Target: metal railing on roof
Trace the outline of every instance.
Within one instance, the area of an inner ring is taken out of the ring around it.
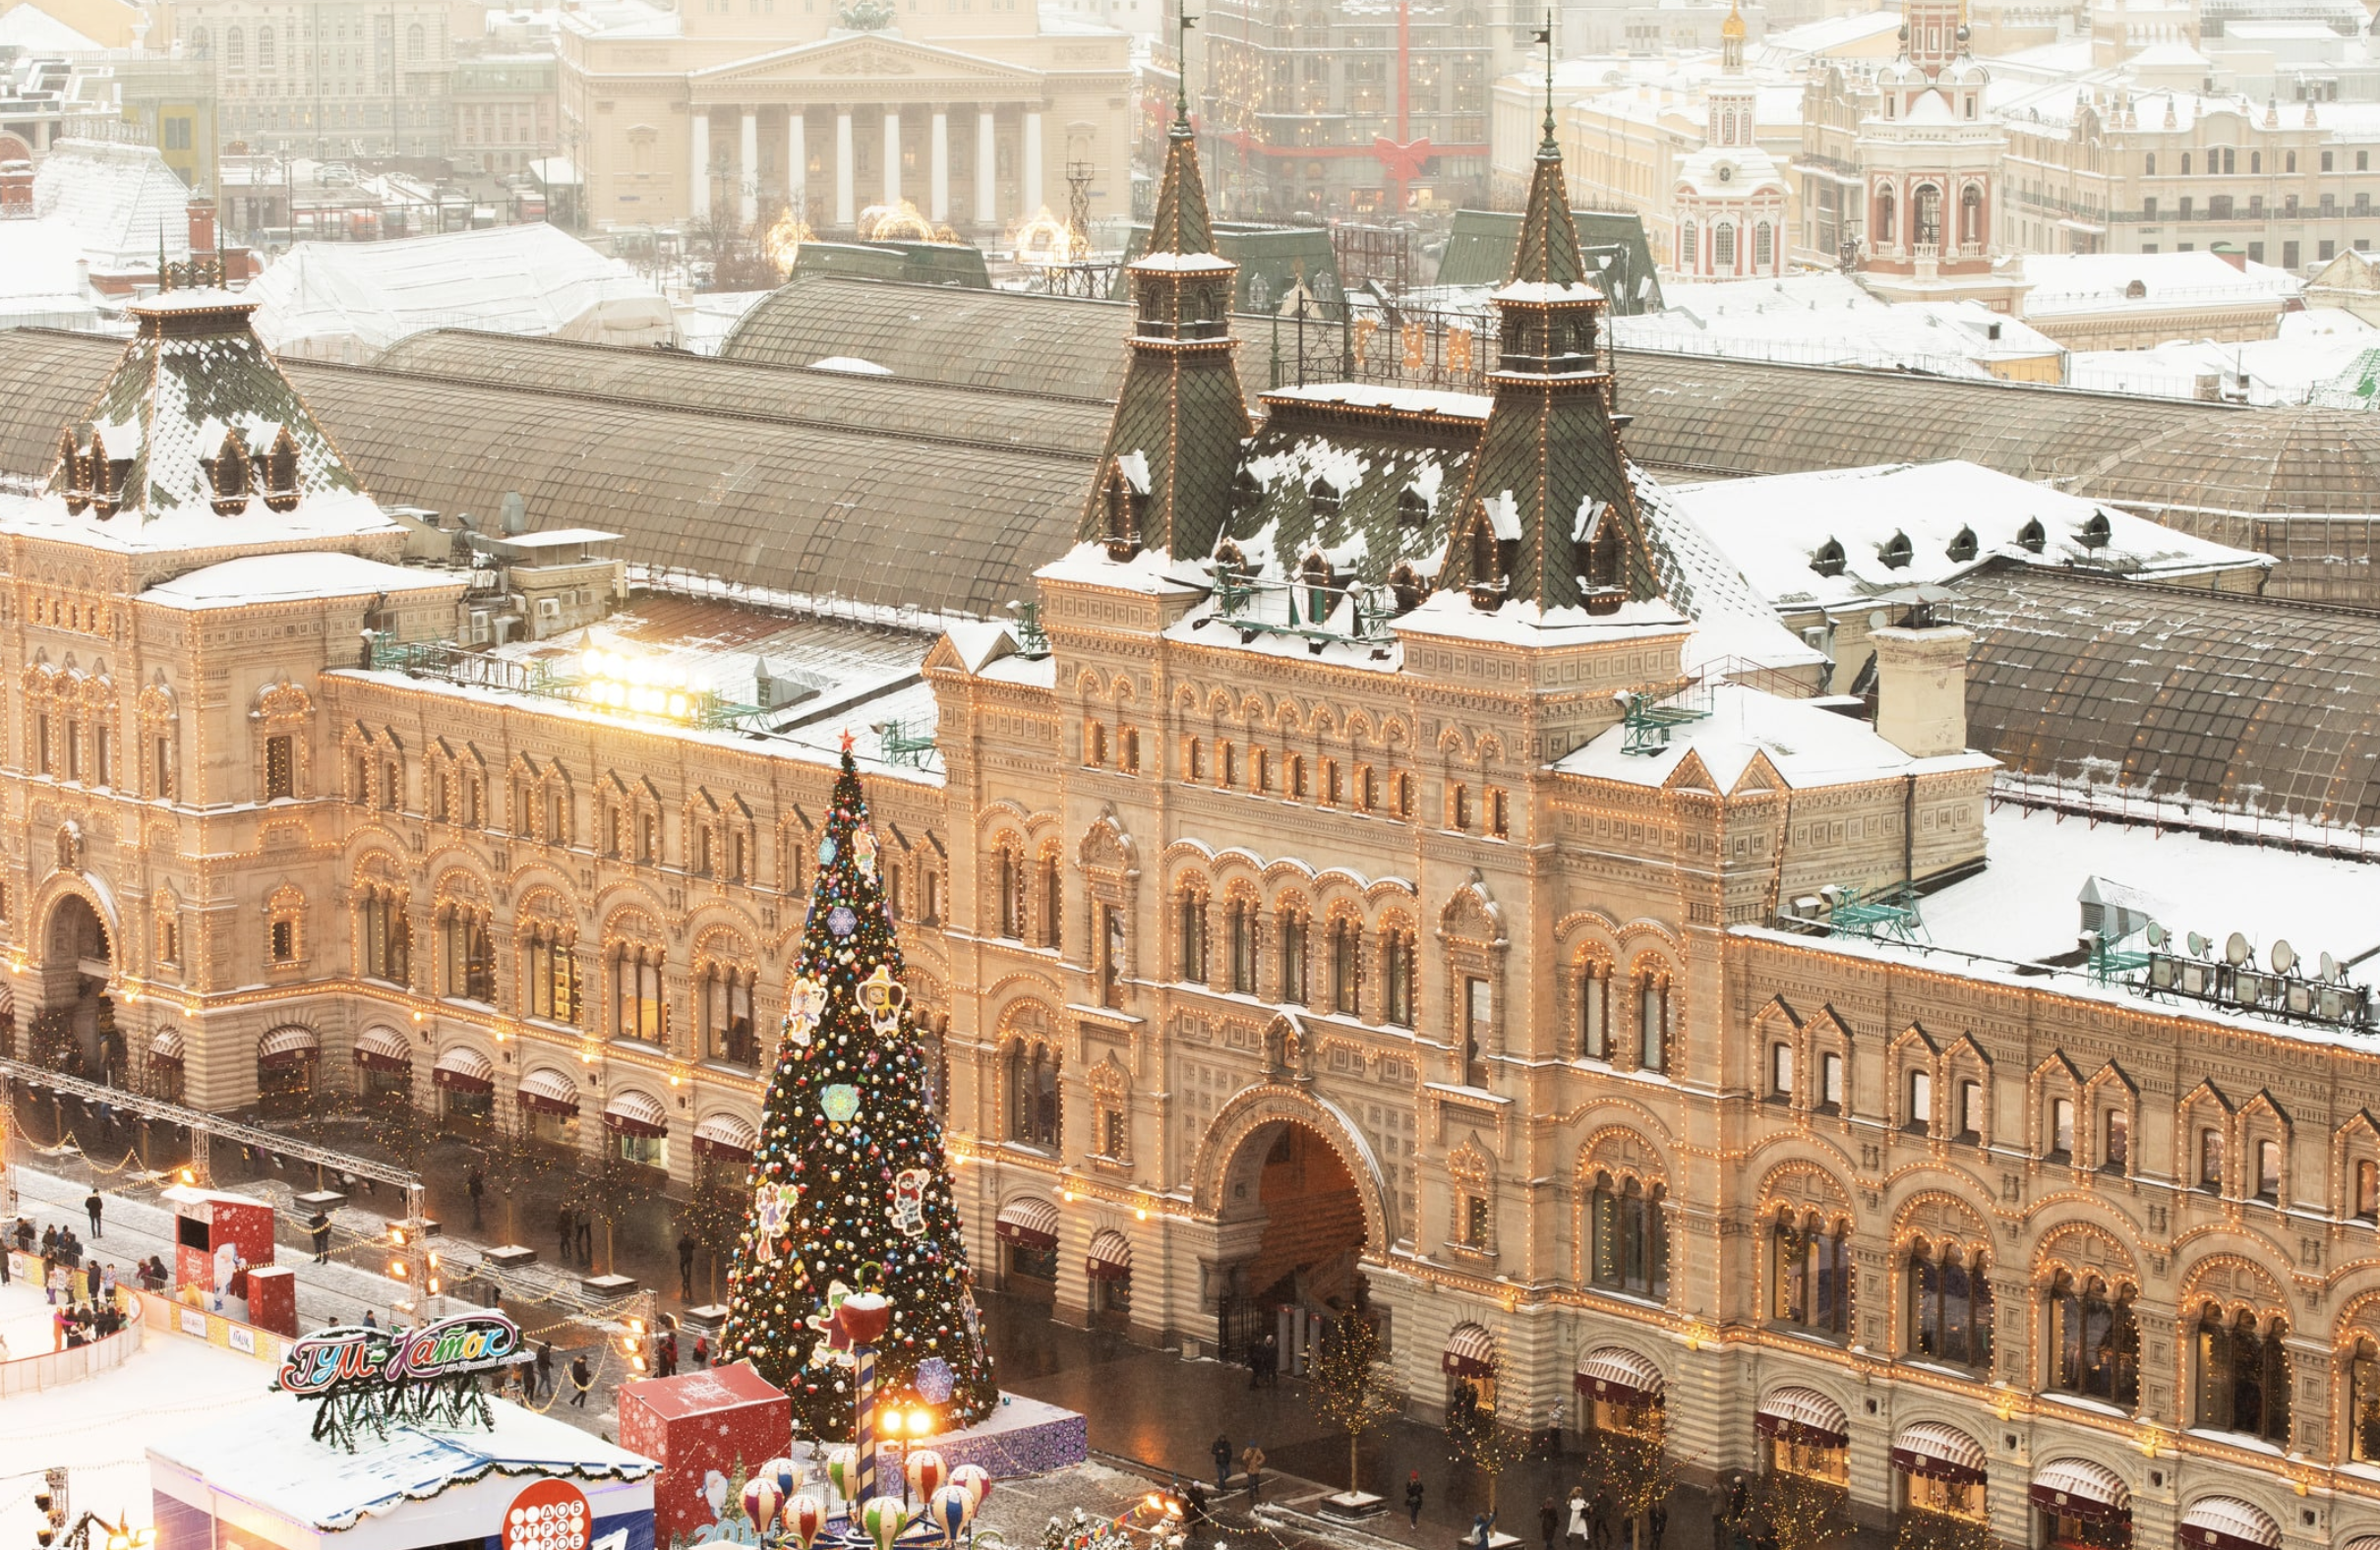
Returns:
[[[1311,581],[1288,582],[1236,574],[1226,569],[1220,574],[1214,592],[1218,619],[1242,631],[1243,639],[1262,634],[1297,635],[1317,644],[1335,641],[1368,644],[1388,644],[1394,637],[1387,626],[1397,611],[1388,589],[1363,586],[1337,587]]]
[[[393,671],[462,686],[568,702],[604,713],[710,730],[756,729],[767,713],[759,706],[732,701],[714,691],[690,687],[666,691],[654,706],[641,706],[627,691],[630,686],[612,686],[577,673],[559,672],[546,660],[520,661],[468,649],[449,641],[399,642],[386,632],[370,633],[367,666],[375,671]]]

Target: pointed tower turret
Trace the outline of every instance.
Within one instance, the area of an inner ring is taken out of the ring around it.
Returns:
[[[1252,431],[1232,355],[1236,342],[1228,330],[1236,266],[1215,253],[1209,211],[1185,100],[1178,99],[1148,249],[1127,270],[1135,308],[1130,363],[1079,538],[1102,543],[1119,562],[1145,549],[1195,559],[1211,553],[1227,512],[1240,445]]]
[[[1500,317],[1499,365],[1491,375],[1492,402],[1469,486],[1456,518],[1440,584],[1464,589],[1482,610],[1524,601],[1543,611],[1582,607],[1591,613],[1610,613],[1628,600],[1659,597],[1660,588],[1610,413],[1611,377],[1599,364],[1596,349],[1607,300],[1586,276],[1554,132],[1550,60],[1546,113],[1512,279],[1491,297]]]

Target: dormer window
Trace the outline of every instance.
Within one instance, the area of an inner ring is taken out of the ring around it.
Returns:
[[[1625,550],[1619,527],[1609,504],[1597,503],[1586,518],[1583,529],[1574,541],[1574,567],[1590,609],[1595,609],[1598,595],[1611,595],[1614,604],[1623,585]]]
[[[1906,532],[1896,532],[1878,551],[1878,559],[1888,568],[1904,568],[1910,564],[1913,557],[1913,545]]]
[[[1397,613],[1401,614],[1417,606],[1426,595],[1427,589],[1410,564],[1400,563],[1390,573],[1388,580]]]
[[[1308,513],[1318,519],[1338,516],[1341,508],[1342,498],[1338,488],[1326,479],[1317,478],[1308,487]]]
[[[269,448],[260,460],[265,503],[274,512],[287,512],[294,509],[299,501],[297,447],[287,428],[283,427],[274,438]]]
[[[70,512],[79,515],[89,506],[89,465],[78,449],[73,433],[69,430],[61,430],[58,449],[58,461],[65,502]]]
[[[1840,576],[1844,571],[1846,565],[1846,553],[1839,541],[1829,539],[1812,558],[1811,566],[1818,574],[1824,576]]]
[[[102,518],[112,516],[119,504],[120,493],[117,482],[117,472],[108,456],[102,435],[94,430],[87,461],[89,504],[94,514]]]
[[[1231,487],[1231,506],[1235,513],[1252,510],[1262,499],[1262,489],[1252,472],[1243,465],[1234,475]]]
[[[2112,537],[2112,523],[2104,510],[2094,510],[2080,529],[2079,538],[2084,547],[2095,550],[2107,546]]]
[[[247,458],[236,433],[229,433],[225,438],[215,456],[203,462],[212,487],[212,508],[217,514],[232,515],[244,511],[248,507],[251,488],[250,471]]]
[[[1398,514],[1399,526],[1403,528],[1419,528],[1425,525],[1430,511],[1430,504],[1415,490],[1408,488],[1400,493],[1398,503]]]
[[[1142,545],[1141,519],[1143,497],[1135,488],[1119,463],[1111,463],[1101,495],[1102,534],[1109,559],[1119,562],[1129,559]]]
[[[1947,547],[1947,556],[1951,561],[1962,563],[1974,560],[1979,552],[1979,540],[1971,527],[1963,527],[1950,541]]]
[[[2038,555],[2044,552],[2046,544],[2046,531],[2039,519],[2031,519],[2018,531],[2017,542],[2028,552]]]

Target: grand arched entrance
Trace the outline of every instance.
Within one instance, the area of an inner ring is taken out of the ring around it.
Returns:
[[[128,1063],[124,1040],[116,1025],[114,1001],[105,991],[112,974],[111,943],[105,924],[82,895],[69,893],[57,899],[41,938],[40,985],[42,1006],[32,1019],[30,1052],[34,1064],[121,1084],[125,1080]]]
[[[1277,1118],[1258,1125],[1240,1138],[1220,1175],[1218,1204],[1223,1256],[1217,1301],[1219,1341],[1226,1358],[1249,1359],[1270,1336],[1283,1370],[1302,1371],[1302,1354],[1318,1322],[1360,1306],[1364,1293],[1359,1263],[1368,1233],[1364,1197],[1346,1163],[1321,1130],[1297,1118]]]

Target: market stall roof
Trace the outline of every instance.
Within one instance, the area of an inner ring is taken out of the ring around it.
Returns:
[[[149,1447],[152,1486],[162,1494],[204,1508],[224,1497],[287,1522],[326,1532],[341,1531],[486,1478],[537,1476],[642,1483],[659,1467],[652,1461],[576,1428],[506,1401],[493,1401],[494,1428],[433,1433],[392,1424],[384,1437],[359,1428],[354,1453],[311,1438],[315,1404],[291,1399],[245,1412],[238,1427],[208,1422]],[[518,1488],[498,1480],[495,1488],[506,1494]]]

